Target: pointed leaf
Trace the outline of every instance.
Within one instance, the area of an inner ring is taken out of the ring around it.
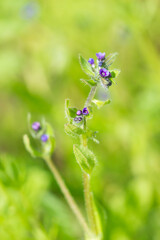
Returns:
[[[93,71],[91,66],[85,58],[84,59],[81,55],[79,56],[80,64],[82,69],[87,75],[92,77],[96,75],[95,74],[94,71]]]
[[[105,105],[110,103],[112,101],[109,99],[105,100],[107,101],[96,100],[98,99],[93,99],[92,101],[97,107],[99,109]]]
[[[77,161],[77,163],[78,163],[82,170],[83,171],[87,173],[87,174],[91,174],[92,171],[96,164],[96,158],[92,151],[91,152],[88,148],[78,145],[74,145],[73,148],[74,154]]]
[[[110,71],[112,78],[116,78],[120,73],[121,71],[118,69],[113,69],[115,70],[110,70]]]
[[[92,196],[93,206],[96,218],[96,224],[99,235],[99,239],[101,240],[102,239],[106,239],[106,231],[107,215],[106,210],[102,204],[98,202],[92,194]]]
[[[65,130],[66,134],[71,135],[69,136],[75,137],[75,138],[80,136],[80,135],[84,133],[84,130],[83,129],[72,124],[67,123],[67,124],[64,125]]]
[[[106,57],[105,62],[107,65],[111,63],[112,61],[112,64],[115,60],[118,54],[117,52],[113,53],[110,54]]]
[[[65,99],[65,115],[69,122],[71,121],[70,117],[69,108],[68,110],[69,106],[69,102],[70,100],[69,99]]]
[[[79,109],[75,108],[68,108],[70,117],[73,118],[77,117],[76,116],[77,110]]]
[[[93,79],[80,79],[80,80],[91,87],[94,86],[98,85],[97,84]]]
[[[30,154],[31,156],[35,158],[36,157],[41,157],[41,153],[34,149],[31,144],[30,140],[27,134],[26,133],[23,137],[23,141],[26,149]]]
[[[49,138],[44,144],[42,141],[43,155],[52,155],[54,151],[56,143],[54,133],[52,126],[48,123],[46,121],[46,133],[49,137]]]

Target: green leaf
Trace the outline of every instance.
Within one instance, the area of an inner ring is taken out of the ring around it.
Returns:
[[[65,124],[64,126],[66,134],[71,135],[69,136],[75,137],[75,138],[80,136],[80,135],[84,133],[84,130],[81,128],[69,123]]]
[[[73,145],[73,149],[75,157],[77,161],[77,162],[81,168],[82,170],[83,171],[87,173],[87,174],[91,174],[92,171],[96,164],[96,158],[92,151],[91,151],[86,147],[85,147],[78,145]]]
[[[69,106],[69,101],[71,100],[67,99],[65,101],[65,115],[68,121],[70,122],[71,121],[70,117],[69,108],[68,110]]]
[[[80,80],[91,87],[94,86],[98,85],[97,84],[93,79],[80,79]]]
[[[97,107],[99,109],[105,105],[110,103],[112,101],[109,99],[105,100],[107,101],[96,100],[98,99],[93,99],[92,101]]]
[[[34,147],[32,147],[30,140],[27,134],[26,133],[23,137],[23,141],[26,149],[30,154],[33,158],[40,157],[41,157],[41,153],[34,149]]]
[[[54,133],[54,131],[52,127],[49,123],[46,122],[46,133],[49,137],[50,138],[46,141],[48,142],[42,143],[43,152],[43,155],[52,155],[55,149],[56,143]]]
[[[82,69],[88,76],[92,77],[96,76],[95,75],[94,71],[93,71],[91,66],[85,58],[83,58],[80,54],[79,56],[80,64]]]
[[[102,239],[106,239],[106,230],[107,216],[106,211],[104,207],[104,206],[97,201],[93,196],[92,194],[92,199],[94,211],[95,212],[96,222],[97,230],[99,235],[99,239],[101,240]]]
[[[110,70],[110,71],[112,78],[116,78],[120,73],[121,71],[118,69],[113,69],[115,70]]]
[[[117,52],[113,53],[112,53],[107,56],[105,60],[106,67],[108,68],[115,60],[118,54]]]
[[[76,113],[78,109],[76,108],[68,108],[69,112],[69,116],[72,118],[75,118],[76,117]]]

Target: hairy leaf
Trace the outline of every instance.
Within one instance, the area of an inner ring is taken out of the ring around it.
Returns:
[[[116,78],[120,73],[121,71],[118,69],[113,69],[115,70],[110,70],[110,71],[112,78]]]
[[[88,76],[92,77],[96,76],[95,75],[94,71],[93,71],[91,66],[85,58],[84,59],[81,55],[79,56],[80,64],[82,69]]]
[[[31,144],[30,140],[27,134],[26,133],[23,137],[23,141],[26,149],[30,154],[32,157],[36,158],[37,157],[41,157],[41,153],[34,149],[34,148]]]
[[[69,136],[75,137],[75,138],[80,136],[80,135],[84,133],[84,130],[81,128],[69,123],[65,124],[64,126],[66,134],[71,135]]]
[[[87,173],[87,174],[91,174],[92,171],[96,164],[96,158],[93,152],[88,149],[88,148],[78,145],[74,145],[73,148],[74,154],[77,161],[77,162],[81,168],[82,170],[83,171]]]

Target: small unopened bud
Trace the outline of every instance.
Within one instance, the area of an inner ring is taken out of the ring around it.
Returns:
[[[41,136],[41,140],[44,142],[46,142],[48,139],[49,138],[48,135],[44,134]]]
[[[35,131],[39,131],[41,128],[41,126],[39,122],[34,122],[32,125],[32,129]]]
[[[78,116],[82,115],[82,111],[80,110],[78,110],[76,114]]]
[[[75,117],[74,120],[75,122],[79,122],[82,121],[82,117]]]

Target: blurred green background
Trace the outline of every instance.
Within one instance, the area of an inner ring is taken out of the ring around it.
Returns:
[[[27,113],[31,112],[35,120],[39,120],[43,115],[50,122],[55,129],[57,144],[54,160],[80,207],[84,210],[81,172],[75,160],[72,150],[72,139],[64,133],[63,127],[65,122],[64,111],[64,98],[70,98],[73,106],[82,107],[89,91],[89,87],[83,85],[79,79],[85,77],[78,62],[78,54],[81,53],[85,58],[94,57],[96,52],[119,52],[119,56],[113,67],[121,69],[121,73],[117,81],[118,84],[111,88],[112,103],[99,110],[95,110],[94,118],[88,123],[91,129],[99,131],[98,137],[100,141],[99,145],[90,142],[90,147],[96,153],[99,163],[92,176],[92,187],[96,197],[104,207],[107,214],[106,235],[105,239],[112,240],[160,240],[160,134],[160,56],[160,2],[156,0],[137,0],[133,1],[121,0],[94,0],[60,1],[50,0],[33,1],[19,0],[15,1],[7,0],[0,0],[0,153],[0,239],[5,240],[31,239],[36,240],[65,240],[82,239],[82,233],[79,225],[70,211],[54,179],[45,164],[41,161],[32,159],[24,148],[22,141],[22,135],[27,132]]]

